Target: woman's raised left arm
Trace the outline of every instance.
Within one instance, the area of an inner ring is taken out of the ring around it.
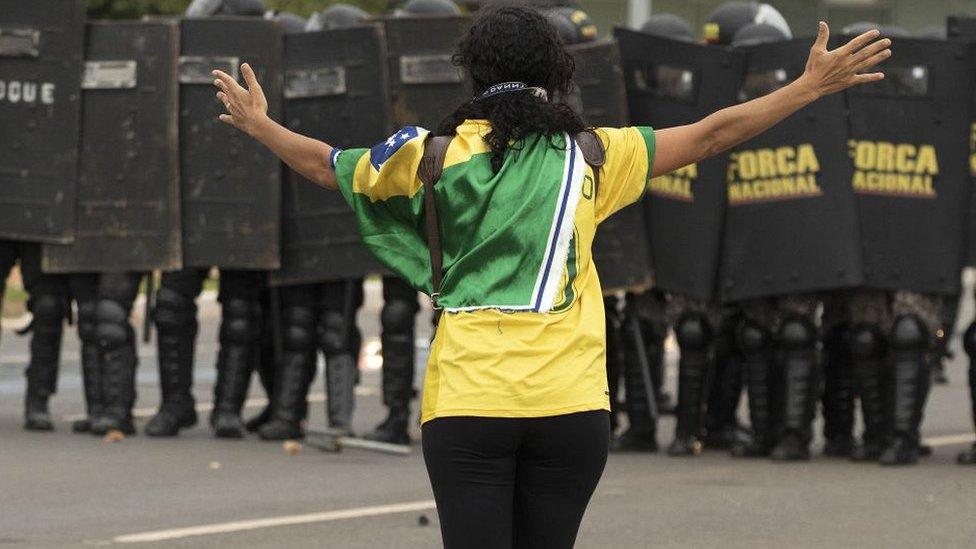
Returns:
[[[887,38],[878,40],[880,33],[876,30],[868,31],[835,50],[827,50],[829,31],[826,23],[820,22],[818,37],[812,48],[803,75],[788,85],[765,96],[718,111],[696,123],[655,131],[655,159],[652,176],[662,175],[720,153],[746,141],[770,128],[787,117],[823,96],[840,91],[855,85],[881,80],[885,76],[879,72],[864,73],[891,56],[891,41]]]
[[[337,180],[330,161],[333,149],[329,144],[295,133],[274,121],[267,114],[268,104],[263,91],[251,67],[246,63],[241,66],[241,71],[247,84],[247,90],[227,74],[218,70],[212,71],[215,78],[214,85],[220,88],[216,96],[227,108],[228,113],[220,115],[220,121],[235,126],[263,144],[293,169],[308,179],[320,185],[333,190],[338,189]]]

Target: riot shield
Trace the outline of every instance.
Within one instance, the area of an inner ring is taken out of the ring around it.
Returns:
[[[849,184],[852,171],[847,155],[844,96],[832,95],[823,98],[798,112],[764,133],[733,150],[729,155],[727,188],[728,196],[720,280],[720,292],[723,302],[855,286],[864,281],[859,247],[856,200]],[[747,58],[747,68],[740,92],[743,101],[768,94],[792,81],[803,72],[810,48],[808,38],[743,48]]]
[[[724,185],[727,157],[719,156],[651,180],[644,203],[655,285],[658,289],[701,299],[709,299],[714,293],[718,269],[726,196]],[[735,102],[743,67],[742,55],[727,50],[661,38],[617,27],[614,32],[619,42],[631,123],[662,128],[695,122],[710,113]]]
[[[947,20],[947,35],[950,40],[976,41],[976,17],[968,16],[950,16]],[[976,192],[973,191],[968,219],[967,242],[967,266],[976,266]],[[973,182],[976,183],[976,120],[971,124],[970,133],[970,172],[973,177]],[[972,114],[976,117],[976,108]]]
[[[175,269],[181,267],[178,150],[178,97],[177,64],[179,52],[179,29],[177,23],[158,20],[151,22],[92,23],[88,27],[82,97],[81,149],[77,195],[77,234],[74,243],[67,245],[48,245],[44,246],[43,267],[48,272],[79,272],[146,271],[156,269]]]
[[[384,26],[389,64],[390,85],[392,90],[392,119],[395,127],[413,125],[435,130],[443,118],[471,96],[471,87],[462,70],[452,63],[452,56],[460,38],[470,25],[470,18],[465,16],[434,16],[430,17],[389,17],[380,19]]]
[[[85,2],[81,0],[0,0],[0,238],[48,242],[70,242],[74,235],[75,194],[77,173],[81,70],[85,27]]]
[[[390,134],[390,99],[385,57],[383,30],[379,24],[345,29],[286,35],[284,44],[285,96],[284,112],[286,123],[290,129],[342,148],[367,146],[383,139]],[[284,285],[356,278],[385,271],[362,244],[354,213],[339,194],[319,187],[288,168],[283,187],[281,269],[272,273],[271,284]]]
[[[906,38],[897,40],[897,54],[879,67],[887,76],[880,82],[855,88],[847,92],[850,115],[849,154],[854,166],[852,187],[857,197],[867,287],[951,295],[960,293],[960,271],[965,260],[966,222],[971,196],[971,180],[969,170],[969,143],[974,84],[974,52],[971,43]]]
[[[616,42],[610,38],[592,42],[568,46],[567,48],[575,60],[574,83],[579,92],[584,122],[588,125],[596,127],[607,126],[618,127],[628,123],[627,98],[620,61],[620,50]]]
[[[184,19],[181,26],[182,51],[179,64],[180,98],[180,163],[182,202],[183,263],[187,268],[212,266],[247,269],[273,269],[279,266],[280,208],[280,162],[269,150],[242,132],[219,121],[217,117],[225,108],[216,100],[211,71],[216,68],[238,77],[240,63],[247,62],[253,67],[269,101],[269,116],[279,117],[281,101],[281,35],[275,23],[258,18],[215,17],[206,19]]]
[[[567,47],[573,57],[577,68],[574,74],[577,105],[573,106],[581,112],[585,123],[592,127],[619,127],[628,124],[626,97],[620,63],[619,48],[614,40],[606,39]],[[633,205],[618,212],[602,223],[598,229],[592,249],[595,264],[604,290],[618,290],[639,291],[650,287],[653,279],[650,267],[649,246],[646,233],[643,208],[639,205]]]

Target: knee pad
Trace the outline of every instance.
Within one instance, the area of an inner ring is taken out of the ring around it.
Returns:
[[[899,350],[918,350],[927,348],[929,341],[929,334],[927,329],[919,317],[913,314],[901,315],[895,320],[892,328],[890,340],[892,348]]]
[[[319,345],[327,355],[331,355],[349,351],[355,336],[356,327],[354,321],[347,326],[344,315],[336,311],[327,311],[323,316],[322,320],[318,328],[318,337]]]
[[[381,317],[381,322],[383,331],[393,333],[402,333],[412,331],[414,327],[416,310],[409,302],[402,300],[392,300],[385,303],[382,310]]]
[[[743,321],[739,327],[736,336],[737,342],[741,350],[747,353],[760,351],[768,346],[770,341],[769,333],[757,324],[750,321]]]
[[[252,310],[256,305],[246,300],[240,299],[229,299],[222,304],[222,316],[219,339],[221,343],[227,343],[245,345],[251,343],[255,336]]]
[[[314,324],[314,310],[307,306],[287,306],[282,311],[282,343],[285,349],[296,351],[306,351],[314,349],[315,345]]]
[[[67,300],[65,296],[57,293],[41,293],[31,297],[29,302],[30,308],[35,324],[60,325],[66,316],[67,310]]]
[[[129,323],[128,315],[124,307],[117,302],[103,299],[98,301],[95,307],[95,316],[96,320],[95,335],[98,344],[106,350],[113,350],[121,348],[132,341],[133,331]]]
[[[156,296],[155,323],[157,330],[164,333],[178,333],[186,331],[196,332],[197,320],[196,316],[197,310],[194,300],[187,297],[170,288],[163,287],[159,290]]]
[[[78,335],[81,340],[86,343],[94,343],[96,340],[96,333],[97,320],[95,315],[96,305],[94,301],[78,302],[77,325]]]
[[[813,324],[807,319],[802,317],[794,316],[787,319],[783,324],[779,332],[779,343],[785,349],[789,350],[806,349],[816,346],[816,330]]]
[[[876,359],[884,355],[884,341],[879,328],[873,325],[864,324],[853,327],[851,334],[851,351],[854,358],[858,360]]]
[[[680,348],[684,350],[704,350],[708,346],[712,339],[712,328],[701,314],[693,313],[685,313],[679,318],[674,327],[676,338]]]

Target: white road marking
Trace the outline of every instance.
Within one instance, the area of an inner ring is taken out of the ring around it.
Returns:
[[[144,418],[151,417],[156,414],[157,409],[147,407],[134,409],[132,413],[134,418]],[[262,407],[268,405],[268,399],[263,397],[257,397],[248,399],[244,403],[245,408]],[[355,392],[356,396],[374,396],[379,394],[379,390],[374,387],[356,387]],[[308,403],[318,403],[325,402],[326,398],[325,392],[309,393],[308,398]],[[87,414],[81,413],[60,416],[60,421],[71,422],[88,418]],[[213,402],[202,402],[195,405],[196,412],[204,413],[213,410]]]
[[[947,435],[925,438],[923,439],[923,443],[933,447],[947,446],[961,444],[966,444],[976,442],[976,435],[970,433],[965,434]]]
[[[236,521],[123,535],[113,537],[115,543],[133,543],[154,542],[200,536],[228,533],[265,528],[334,521],[436,509],[435,503],[432,499],[394,504],[372,506],[288,516]]]

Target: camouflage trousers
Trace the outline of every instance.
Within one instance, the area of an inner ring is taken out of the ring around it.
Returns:
[[[945,300],[942,296],[901,290],[893,291],[859,288],[842,290],[825,295],[824,302],[823,324],[826,329],[848,321],[853,325],[868,324],[876,326],[884,333],[888,333],[899,316],[911,314],[917,316],[933,336],[942,326],[942,311]]]
[[[804,293],[746,300],[738,304],[744,318],[758,325],[770,333],[778,332],[784,321],[793,317],[799,317],[809,320],[813,325],[817,326],[817,315],[821,298],[818,294]]]

